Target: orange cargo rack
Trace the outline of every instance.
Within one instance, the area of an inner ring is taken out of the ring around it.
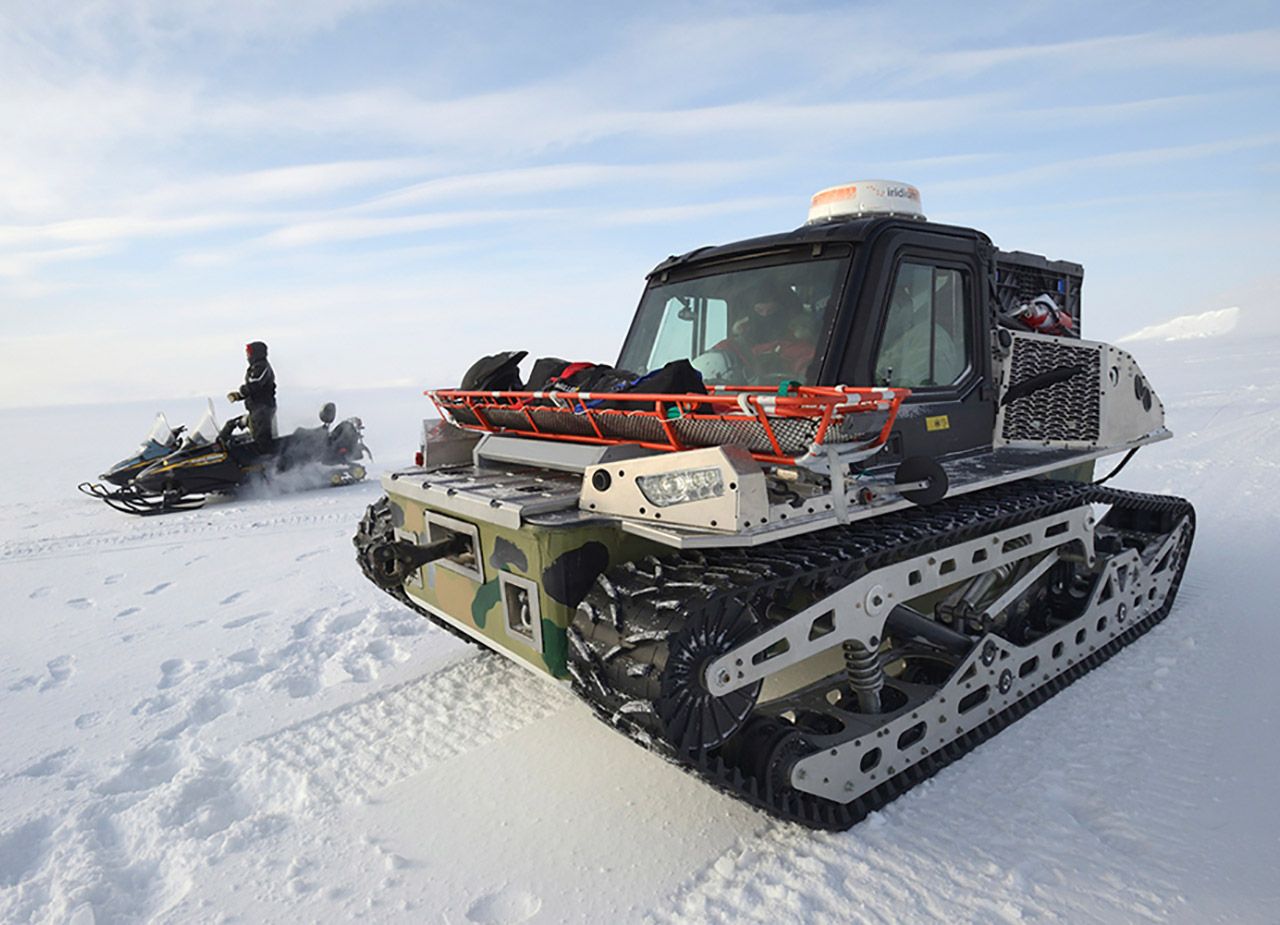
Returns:
[[[716,386],[707,394],[656,394],[619,392],[426,390],[444,419],[468,430],[592,444],[636,443],[651,449],[674,451],[720,445],[741,446],[762,463],[805,466],[826,459],[828,448],[835,448],[845,462],[865,458],[879,450],[887,439],[907,390],[890,388],[800,386],[785,394],[771,388]]]

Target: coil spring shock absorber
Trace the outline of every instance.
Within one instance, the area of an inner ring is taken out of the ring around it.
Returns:
[[[989,620],[995,614],[985,614],[982,604],[991,602],[992,590],[1020,575],[1023,563],[1006,563],[988,572],[982,573],[956,589],[937,605],[936,611],[941,621],[958,629],[978,633],[986,632],[990,629]],[[1010,550],[1021,548],[1031,543],[1029,538],[1021,537],[1010,541],[1007,545]]]
[[[849,640],[842,645],[846,673],[850,686],[856,695],[859,713],[879,713],[881,709],[881,691],[884,685],[884,675],[880,663],[878,651],[870,650],[860,640]]]

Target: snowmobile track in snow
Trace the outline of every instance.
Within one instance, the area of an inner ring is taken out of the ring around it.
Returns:
[[[287,815],[306,805],[312,816],[327,813],[499,739],[573,704],[571,694],[494,655],[482,653],[447,662],[422,676],[252,740],[220,755],[201,743],[198,729],[228,709],[226,676],[186,695],[194,714],[117,758],[100,777],[75,769],[76,752],[70,749],[48,755],[0,782],[40,778],[79,794],[57,813],[37,812],[0,839],[0,887],[20,887],[0,902],[0,920],[21,922],[34,917],[50,895],[99,890],[110,897],[97,911],[109,921],[144,921],[168,908],[188,890],[191,877],[207,863],[264,843],[285,830]],[[121,847],[125,825],[164,835],[164,851],[145,844]],[[121,897],[107,887],[135,880],[142,884]],[[199,716],[201,703],[214,706]]]
[[[494,655],[482,653],[446,665],[440,670],[276,732],[250,743],[266,763],[281,766],[307,779],[309,794],[327,804],[355,800],[500,738],[573,704],[570,693]],[[475,690],[498,692],[496,696],[475,697]]]
[[[94,533],[44,537],[31,540],[6,542],[0,545],[0,563],[86,555],[122,549],[132,549],[217,538],[251,531],[256,535],[267,533],[288,532],[348,525],[352,514],[344,508],[316,513],[301,513],[256,517],[249,514],[239,517],[221,517],[217,520],[145,520],[135,529],[125,529]]]

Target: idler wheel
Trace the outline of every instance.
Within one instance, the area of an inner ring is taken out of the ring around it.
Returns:
[[[747,776],[753,778],[767,791],[777,793],[791,788],[790,775],[794,764],[814,750],[800,730],[795,725],[775,717],[761,716],[749,721],[738,735],[722,752],[727,762],[737,767]]]

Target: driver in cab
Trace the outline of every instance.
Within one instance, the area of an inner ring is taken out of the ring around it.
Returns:
[[[707,380],[718,383],[739,385],[772,384],[787,379],[803,379],[815,355],[816,324],[804,309],[795,293],[786,287],[769,286],[756,289],[745,297],[745,308],[731,324],[729,336],[691,362]]]

